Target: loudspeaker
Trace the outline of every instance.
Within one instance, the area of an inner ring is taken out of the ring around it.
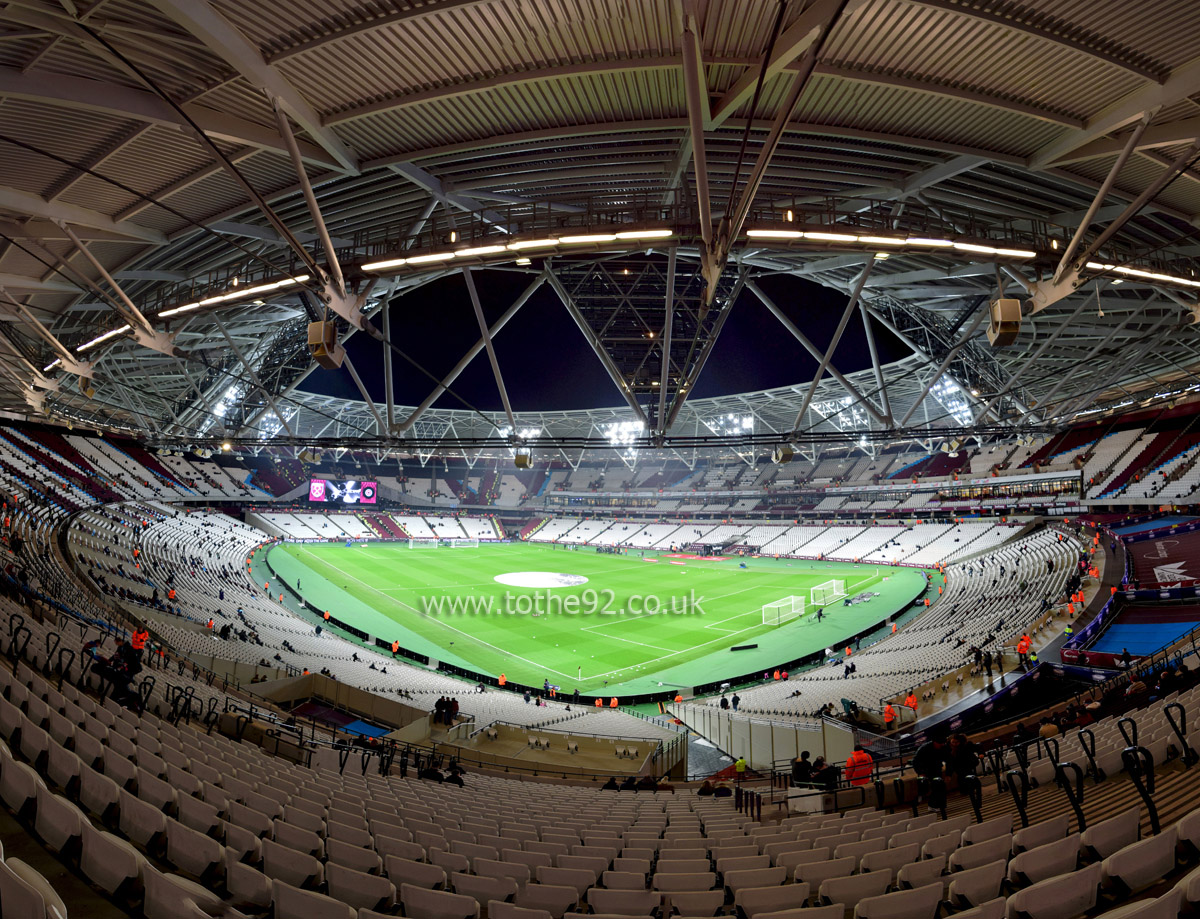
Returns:
[[[772,461],[776,464],[784,464],[789,462],[794,458],[795,452],[791,445],[784,444],[776,447],[772,454]]]
[[[1020,331],[1022,311],[1020,301],[1012,298],[1001,298],[990,302],[990,321],[987,331],[987,336],[992,347],[1006,347],[1014,343]]]
[[[308,328],[308,346],[311,355],[319,366],[326,369],[337,369],[342,365],[345,354],[344,347],[338,342],[336,324],[331,321],[318,321],[309,323]]]
[[[527,469],[531,468],[532,464],[531,454],[527,451],[517,451],[514,456],[514,464],[517,469]]]

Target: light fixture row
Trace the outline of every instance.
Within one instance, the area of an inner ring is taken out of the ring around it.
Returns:
[[[482,257],[507,252],[522,252],[526,250],[549,249],[564,245],[580,245],[599,244],[620,241],[636,241],[668,238],[674,235],[671,229],[655,228],[607,233],[589,233],[532,239],[519,239],[503,245],[497,244],[426,253],[405,258],[388,259],[361,265],[364,271],[382,271],[409,265],[418,265],[448,261],[458,258]]]
[[[191,311],[214,304],[271,293],[306,282],[311,277],[305,274],[234,291],[164,310],[156,314],[156,318],[160,317],[164,318]],[[132,327],[127,324],[104,332],[75,348],[76,353],[82,353],[117,336],[132,331]],[[56,359],[43,368],[43,372],[49,372],[62,364],[61,359]]]
[[[861,244],[874,247],[909,247],[935,249],[950,249],[977,254],[994,255],[1002,257],[1026,259],[1036,257],[1037,252],[1032,250],[990,246],[972,242],[941,238],[910,236],[888,236],[862,235],[821,231],[806,231],[777,228],[759,228],[747,230],[746,236],[752,239],[794,240],[804,239],[823,242],[839,242]]]

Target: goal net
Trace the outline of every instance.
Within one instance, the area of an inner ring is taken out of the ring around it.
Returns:
[[[408,546],[410,549],[417,548],[437,548],[440,541],[436,538],[430,538],[410,537],[408,541]]]
[[[845,593],[845,580],[830,580],[811,588],[811,604],[818,606],[826,605],[844,597]]]
[[[477,548],[479,545],[479,540],[475,538],[444,538],[439,541],[439,545],[444,548]]]
[[[763,625],[778,625],[799,617],[804,614],[805,602],[803,597],[793,595],[762,606]]]

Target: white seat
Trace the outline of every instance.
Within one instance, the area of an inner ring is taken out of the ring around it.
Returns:
[[[118,827],[124,836],[139,847],[148,850],[165,835],[167,816],[160,810],[135,797],[123,789],[119,792],[119,816]]]
[[[1003,858],[996,861],[951,875],[953,879],[949,886],[947,899],[957,908],[971,908],[990,901],[998,896],[1006,874],[1007,864]]]
[[[1175,826],[1165,829],[1157,835],[1126,846],[1103,861],[1102,866],[1102,880],[1106,887],[1112,887],[1123,896],[1144,889],[1164,877],[1175,868],[1175,851],[1177,836]]]
[[[808,882],[811,888],[819,889],[820,885],[828,878],[848,876],[853,872],[857,860],[853,856],[842,858],[795,865],[794,879],[798,882]]]
[[[758,914],[757,919],[842,919],[845,915],[845,910],[842,904],[834,904],[824,906],[808,907],[801,909],[792,909]]]
[[[397,894],[396,887],[388,878],[369,874],[331,862],[325,865],[325,878],[329,895],[335,899],[345,903],[356,909],[370,909],[389,910],[394,906]]]
[[[1140,813],[1138,807],[1134,806],[1114,817],[1088,827],[1081,835],[1081,845],[1093,860],[1102,860],[1138,840],[1140,829]]]
[[[322,894],[300,889],[275,878],[272,883],[272,899],[275,919],[357,919],[356,911],[345,903]]]
[[[1101,864],[1094,863],[1072,873],[1061,875],[1042,881],[1009,896],[1006,903],[1006,919],[1071,919],[1091,910],[1096,905],[1101,875]]]
[[[647,875],[640,872],[631,872],[610,870],[603,872],[600,881],[606,889],[644,890],[647,888]]]
[[[935,919],[942,898],[943,886],[939,881],[924,886],[860,899],[855,908],[855,919]]]
[[[262,872],[251,866],[238,861],[235,853],[227,849],[224,856],[225,878],[225,886],[232,898],[237,902],[250,904],[262,910],[268,909],[272,901],[272,882]]]
[[[1100,915],[1097,919],[1177,919],[1181,909],[1183,900],[1183,891],[1177,887],[1158,897],[1128,903]]]
[[[93,883],[111,896],[119,898],[119,892],[139,881],[146,859],[129,843],[109,833],[97,830],[88,823],[83,826],[80,867],[85,876]]]
[[[37,805],[35,821],[35,830],[44,843],[55,852],[63,852],[71,848],[82,836],[82,824],[88,819],[73,803],[61,796],[53,794],[44,785],[37,788]]]
[[[325,854],[328,863],[341,865],[354,870],[366,873],[378,873],[382,866],[382,859],[373,849],[357,847],[337,839],[327,839],[325,845]]]
[[[1005,919],[1006,898],[1001,896],[980,906],[954,914],[954,919],[992,919]]]
[[[431,889],[444,887],[447,879],[446,871],[437,866],[390,854],[384,857],[386,875],[398,887],[405,884]]]
[[[175,875],[165,875],[149,864],[143,869],[144,898],[143,909],[144,919],[174,919],[187,914],[188,904],[201,905],[211,910],[225,910],[220,898],[202,886]],[[236,910],[222,913],[237,915]]]
[[[412,861],[423,861],[426,857],[426,850],[415,842],[389,836],[377,835],[374,838],[376,852],[386,860],[390,856]]]
[[[268,839],[263,839],[262,844],[263,872],[273,880],[277,880],[296,888],[312,887],[321,884],[324,875],[322,864],[312,856],[288,848]]]
[[[80,782],[79,797],[82,808],[102,819],[119,803],[119,789],[113,780],[85,766],[80,773]]]
[[[759,914],[801,908],[805,906],[810,894],[810,887],[806,882],[793,884],[755,888],[742,888],[735,895],[734,904],[750,919],[754,919]]]
[[[889,869],[881,869],[870,873],[828,879],[820,885],[819,894],[821,901],[826,904],[840,903],[847,909],[853,908],[861,899],[879,896],[885,893],[891,882],[891,873]]]
[[[1057,817],[1050,818],[1017,831],[1013,835],[1012,855],[1018,855],[1022,852],[1065,838],[1069,831],[1069,816],[1064,814]]]
[[[544,910],[550,913],[552,919],[561,919],[566,910],[578,903],[578,894],[574,888],[536,883],[530,883],[518,891],[515,901],[516,905],[532,909]]]
[[[588,869],[563,868],[551,867],[540,867],[535,870],[534,875],[538,883],[552,885],[573,887],[577,892],[578,898],[582,898],[585,891],[596,883],[596,877],[594,872]]]
[[[206,879],[222,864],[223,852],[221,845],[215,840],[183,825],[177,821],[168,818],[166,824],[167,847],[166,852],[167,861],[178,870],[200,879]]]
[[[12,758],[7,749],[0,744],[4,754],[0,756],[0,798],[13,811],[19,813],[28,805],[35,804],[38,787],[44,787],[44,783],[35,770],[27,764],[18,762]]]
[[[1015,885],[1026,886],[1074,870],[1078,862],[1080,845],[1080,834],[1076,833],[1059,840],[1050,842],[1028,850],[1016,856],[1009,862],[1007,876],[1009,881]]]
[[[608,889],[594,887],[587,891],[587,902],[594,912],[598,913],[640,916],[649,914],[657,910],[661,897],[657,892],[642,890]],[[497,918],[489,909],[489,919]]]
[[[859,866],[860,871],[871,871],[886,868],[892,872],[892,883],[895,883],[896,874],[903,865],[918,861],[920,857],[921,846],[915,842],[907,845],[884,849],[880,851],[870,852],[862,856]]]
[[[180,823],[189,828],[206,835],[210,834],[220,823],[219,813],[215,807],[199,799],[186,795],[180,795],[177,799],[177,818]]]
[[[939,857],[908,864],[901,867],[897,873],[897,886],[903,889],[910,889],[924,886],[941,878],[945,870],[946,864],[945,857]]]
[[[664,872],[660,870],[655,873],[652,879],[652,889],[667,892],[703,891],[710,890],[715,886],[716,877],[714,872]]]
[[[472,897],[441,891],[432,890],[403,883],[400,889],[400,899],[406,916],[410,919],[478,919],[480,912],[480,904]]]
[[[549,912],[539,909],[532,909],[520,907],[513,904],[496,901],[490,901],[487,907],[488,919],[551,919]]]
[[[1010,833],[991,837],[986,840],[956,850],[949,856],[948,865],[952,872],[972,869],[1002,859],[1006,859],[1011,852],[1012,838]]]
[[[10,857],[0,862],[0,918],[5,919],[67,919],[67,910],[62,900],[42,875],[20,859]]]
[[[507,901],[515,897],[518,890],[517,882],[508,877],[493,878],[459,873],[451,875],[450,883],[455,893],[472,897],[477,901],[481,909],[485,909],[489,901]]]
[[[716,914],[724,904],[725,894],[724,890],[714,890],[710,891],[677,891],[664,896],[664,901],[668,899],[680,916],[695,917],[710,917]]]

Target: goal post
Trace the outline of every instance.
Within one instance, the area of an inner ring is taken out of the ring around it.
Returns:
[[[805,608],[805,597],[794,595],[763,605],[762,609],[763,625],[778,625],[797,618],[803,615]]]
[[[845,581],[838,579],[824,582],[811,588],[810,593],[811,603],[815,606],[823,606],[845,597]]]
[[[479,541],[477,538],[443,538],[439,541],[441,546],[447,548],[479,548]]]
[[[421,548],[437,548],[439,543],[438,538],[432,538],[410,537],[408,541],[408,546],[410,549]]]

